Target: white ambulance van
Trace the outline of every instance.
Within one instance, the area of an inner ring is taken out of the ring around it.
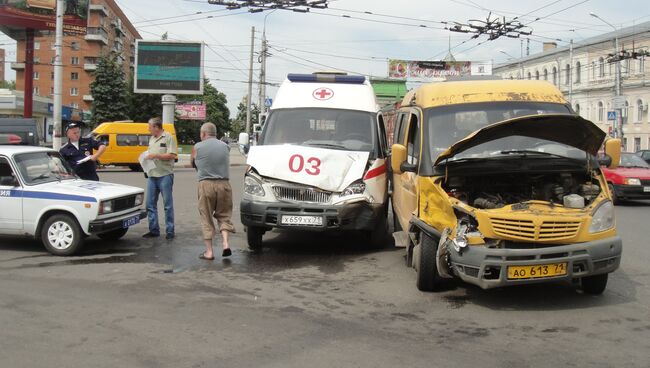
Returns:
[[[289,74],[279,89],[257,144],[249,149],[247,161],[249,167],[244,179],[244,192],[240,205],[241,221],[245,225],[249,247],[255,249],[262,247],[263,234],[273,228],[319,231],[361,231],[366,234],[368,242],[377,247],[385,246],[389,239],[387,235],[387,146],[385,130],[372,87],[364,76],[349,76],[342,73],[315,73],[311,74]],[[248,144],[248,134],[241,134],[240,144]]]

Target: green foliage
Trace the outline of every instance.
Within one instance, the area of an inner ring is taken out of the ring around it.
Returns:
[[[12,80],[13,81],[0,81],[0,88],[12,90],[15,90],[16,88],[16,82]]]
[[[99,60],[96,71],[94,72],[95,80],[91,83],[90,88],[91,93],[94,99],[92,106],[92,115],[91,122],[96,125],[103,122],[108,121],[124,120],[127,119],[126,86],[125,79],[122,67],[117,62],[117,57],[115,53],[102,56]]]
[[[229,117],[230,113],[227,104],[226,94],[218,91],[215,87],[211,85],[209,79],[204,79],[204,95],[195,95],[185,96],[177,103],[182,103],[188,101],[203,101],[206,106],[206,121],[188,120],[176,120],[177,139],[181,142],[191,144],[191,142],[198,142],[200,139],[199,131],[201,125],[205,122],[211,122],[215,124],[217,128],[217,137],[222,137],[224,133],[230,130]]]
[[[243,100],[238,106],[236,118],[231,122],[231,136],[237,138],[239,133],[244,131],[246,126],[246,104]],[[251,131],[253,126],[253,125],[258,123],[260,111],[259,107],[254,103],[253,103],[251,107]]]
[[[130,119],[136,122],[147,122],[151,117],[162,116],[162,111],[161,94],[152,94],[134,93],[134,81],[133,74],[131,74],[129,79],[127,95],[127,113]]]

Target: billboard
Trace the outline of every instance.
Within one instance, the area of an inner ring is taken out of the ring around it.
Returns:
[[[56,0],[0,0],[0,31],[8,35],[13,38],[18,38],[22,37],[25,29],[46,30],[55,30],[56,26]],[[64,12],[63,27],[64,32],[68,34],[85,35],[87,30],[87,25],[89,6],[89,0],[68,0],[66,3],[66,8]]]
[[[134,84],[134,93],[187,94],[203,94],[203,42],[152,41],[136,40],[136,56]]]
[[[492,75],[492,62],[449,61],[426,61],[404,60],[397,60],[391,59],[389,62],[389,78],[417,80],[428,80],[436,78],[442,78],[450,76],[487,75]]]
[[[193,101],[181,104],[176,104],[175,111],[178,119],[183,120],[206,120],[206,105],[201,101]]]

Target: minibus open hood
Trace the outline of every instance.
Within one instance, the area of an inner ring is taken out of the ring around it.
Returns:
[[[517,118],[495,123],[476,131],[454,144],[437,157],[434,165],[438,165],[442,161],[483,143],[510,136],[523,136],[542,139],[568,145],[595,155],[601,146],[606,136],[604,132],[593,123],[577,115],[565,114],[544,114]]]

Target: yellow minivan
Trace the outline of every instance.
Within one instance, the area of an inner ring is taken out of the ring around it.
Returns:
[[[140,171],[142,170],[138,160],[140,154],[148,149],[150,135],[147,123],[128,121],[116,121],[114,122],[105,122],[96,127],[91,133],[94,138],[106,144],[107,148],[99,160],[102,165],[128,166],[132,171]],[[174,124],[169,123],[165,123],[162,128],[168,132],[176,139],[176,133]]]
[[[439,289],[445,278],[457,278],[484,288],[554,281],[578,282],[585,293],[600,294],[606,288],[608,275],[619,267],[623,241],[617,234],[611,197],[600,166],[617,167],[620,157],[620,141],[616,139],[605,140],[606,134],[593,123],[575,114],[559,90],[546,81],[482,80],[433,83],[421,86],[406,95],[398,112],[391,155],[392,195],[396,242],[406,247],[407,265],[416,268],[418,289],[428,291]],[[595,157],[603,143],[606,155],[599,160]]]

